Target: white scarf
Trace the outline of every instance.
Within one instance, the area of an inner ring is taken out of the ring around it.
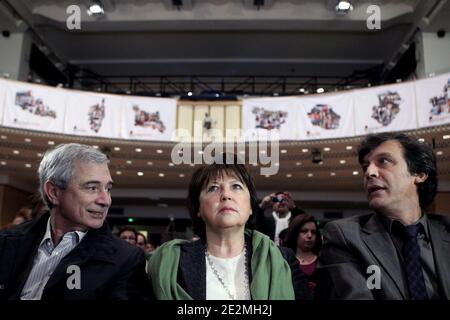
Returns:
[[[291,212],[289,211],[286,215],[285,217],[281,218],[278,215],[274,210],[272,213],[272,215],[275,221],[275,229],[274,242],[278,245],[280,245],[279,233],[283,230],[289,227],[289,221],[291,217]]]

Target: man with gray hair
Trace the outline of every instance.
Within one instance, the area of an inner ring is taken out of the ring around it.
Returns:
[[[25,223],[0,234],[0,300],[18,299],[27,300],[93,300],[116,299],[145,299],[149,297],[148,281],[145,272],[145,258],[142,250],[125,242],[114,236],[105,221],[111,202],[111,189],[113,184],[108,167],[108,160],[105,154],[88,146],[72,143],[60,145],[46,152],[39,166],[40,193],[50,211],[36,220]]]

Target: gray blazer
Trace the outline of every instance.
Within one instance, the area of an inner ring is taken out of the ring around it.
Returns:
[[[394,245],[389,234],[376,214],[371,214],[343,219],[331,222],[326,225],[324,233],[324,245],[320,255],[318,272],[319,278],[316,293],[318,299],[354,299],[401,300],[407,298],[400,262]],[[445,299],[450,299],[450,217],[434,215],[427,215],[440,296]],[[368,289],[367,280],[372,273],[366,273],[369,265],[379,266],[381,273],[381,289]]]

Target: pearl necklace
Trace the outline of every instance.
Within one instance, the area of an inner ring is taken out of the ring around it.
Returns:
[[[207,247],[205,247],[205,254],[208,264],[221,285],[231,300],[236,300],[236,296],[232,294],[228,287],[225,283],[223,279],[214,265],[214,263],[211,259],[210,254],[207,249]],[[244,255],[244,284],[246,292],[245,293],[246,296],[249,296],[248,292],[249,288],[249,280],[247,266],[247,256],[246,243],[244,243],[244,247],[243,251]]]

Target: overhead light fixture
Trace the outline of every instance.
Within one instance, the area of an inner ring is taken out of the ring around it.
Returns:
[[[94,1],[88,6],[87,13],[90,16],[100,16],[104,14],[104,9],[100,1]]]
[[[323,93],[324,92],[324,88],[320,87],[322,88],[319,88],[315,91],[318,93]]]
[[[338,2],[335,8],[338,13],[347,13],[352,10],[353,10],[353,8],[352,4],[348,1],[338,1]]]

